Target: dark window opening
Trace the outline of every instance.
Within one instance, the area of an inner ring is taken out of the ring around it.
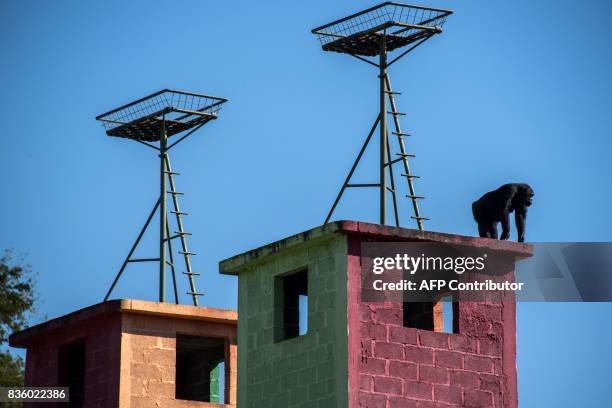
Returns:
[[[225,339],[178,335],[176,350],[176,387],[175,394],[177,399],[217,403],[225,403]]]
[[[73,408],[79,408],[84,407],[85,393],[85,368],[86,350],[85,341],[83,340],[77,342],[66,344],[59,348],[59,366],[58,385],[61,387],[69,387],[69,401],[66,406]]]
[[[434,302],[405,302],[403,306],[403,323],[404,327],[416,328],[417,329],[434,331]]]
[[[280,341],[304,335],[308,329],[308,270],[303,270],[298,272],[283,276],[277,278],[275,285],[276,299],[275,303],[277,308],[276,316],[277,320],[277,341]]]
[[[458,321],[457,303],[453,301],[452,296],[441,296],[437,302],[404,302],[403,307],[403,326],[417,329],[448,333],[457,333]]]

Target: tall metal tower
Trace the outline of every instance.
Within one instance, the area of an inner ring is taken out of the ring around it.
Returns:
[[[210,121],[216,119],[221,106],[227,99],[188,92],[165,89],[98,116],[96,119],[102,122],[109,136],[131,139],[157,151],[160,159],[160,168],[159,172],[160,192],[159,197],[111,285],[104,299],[108,299],[128,264],[136,262],[155,262],[159,264],[159,302],[166,302],[166,266],[171,269],[175,301],[178,305],[179,301],[176,277],[176,267],[172,244],[175,239],[181,244],[178,254],[183,256],[186,270],[182,272],[187,276],[190,290],[186,293],[192,297],[193,305],[198,305],[198,296],[203,295],[196,290],[194,277],[200,274],[192,271],[190,256],[197,255],[189,251],[187,244],[187,237],[192,234],[184,230],[182,217],[188,214],[180,209],[179,196],[185,194],[176,190],[174,177],[180,175],[172,170],[169,153],[171,149]],[[157,211],[159,210],[159,256],[154,258],[132,258],[133,254]],[[175,216],[176,231],[171,234],[170,223],[168,219],[168,194],[173,208],[170,212]],[[177,140],[169,144],[169,137],[182,134]]]
[[[407,151],[405,140],[410,134],[402,132],[399,119],[406,114],[398,111],[395,99],[401,93],[393,91],[388,71],[389,67],[433,36],[442,32],[442,27],[452,11],[392,2],[387,2],[311,30],[318,36],[324,51],[331,51],[350,55],[377,68],[379,80],[379,113],[324,222],[328,223],[345,190],[354,187],[374,187],[379,189],[380,208],[379,213],[380,224],[386,224],[387,194],[391,193],[395,222],[396,226],[400,225],[393,166],[401,161],[403,170],[401,176],[406,178],[409,193],[407,197],[411,200],[414,214],[411,218],[415,219],[419,230],[423,230],[423,221],[429,219],[420,215],[418,200],[425,198],[416,194],[413,182],[417,177],[410,171],[409,158],[416,157]],[[352,177],[377,127],[379,131],[379,181],[375,183],[351,183]],[[394,128],[392,133],[397,139],[398,152],[393,156],[389,138],[387,117],[391,115]],[[403,49],[401,53],[388,62],[388,54],[393,51]],[[389,180],[387,184],[387,173]]]

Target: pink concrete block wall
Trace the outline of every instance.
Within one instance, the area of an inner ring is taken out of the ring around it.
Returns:
[[[501,303],[484,302],[458,303],[458,333],[450,334],[403,327],[403,303],[374,303],[360,302],[361,278],[361,236],[349,236],[348,272],[349,286],[349,364],[350,408],[418,408],[441,407],[517,408],[516,337],[516,306],[513,301]]]
[[[58,350],[62,345],[84,339],[86,344],[85,399],[85,406],[94,408],[101,407],[117,406],[119,399],[119,376],[112,374],[119,373],[120,359],[120,352],[121,318],[119,314],[101,316],[73,325],[67,330],[57,329],[39,338],[27,349],[25,386],[57,386],[59,369]],[[23,406],[32,408],[41,407],[40,403],[27,403]]]

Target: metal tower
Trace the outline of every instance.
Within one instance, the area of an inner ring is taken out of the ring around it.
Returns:
[[[192,234],[184,231],[182,217],[189,214],[182,211],[179,204],[179,196],[185,194],[176,190],[174,177],[180,175],[172,170],[170,161],[169,150],[185,139],[211,120],[216,119],[221,106],[227,99],[188,92],[165,89],[98,116],[95,118],[103,123],[107,135],[131,139],[159,152],[160,164],[159,178],[160,184],[160,195],[103,300],[108,299],[127,265],[133,262],[155,262],[159,264],[159,302],[165,302],[166,266],[171,268],[175,302],[179,303],[175,269],[176,267],[172,245],[173,240],[179,239],[180,245],[179,254],[183,256],[186,269],[183,273],[187,276],[190,290],[186,293],[191,295],[194,305],[198,305],[198,297],[203,294],[197,292],[194,279],[200,273],[192,272],[190,256],[197,255],[189,251],[186,237]],[[159,209],[159,258],[131,258],[154,216]],[[175,216],[176,231],[171,234],[170,223],[168,219],[167,200],[169,194],[173,209],[169,212]],[[169,137],[182,134],[174,143],[168,144]]]
[[[411,172],[408,158],[416,157],[411,153],[407,153],[405,140],[410,134],[402,132],[399,119],[406,114],[398,111],[395,99],[401,93],[393,91],[389,77],[388,68],[404,56],[435,35],[441,33],[443,24],[452,11],[392,2],[387,2],[325,25],[311,30],[318,36],[324,51],[331,51],[350,55],[377,68],[379,80],[379,111],[372,127],[327,216],[325,223],[329,222],[345,190],[352,187],[375,187],[379,189],[380,203],[380,224],[386,224],[386,206],[387,194],[391,193],[395,222],[396,226],[400,225],[393,166],[401,161],[403,170],[401,176],[406,178],[409,193],[407,197],[411,200],[414,214],[411,218],[415,219],[419,230],[423,230],[423,221],[429,218],[420,216],[418,200],[425,198],[416,194],[413,182],[417,177]],[[352,177],[377,127],[379,131],[379,181],[375,183],[351,183]],[[394,128],[392,133],[397,139],[398,152],[392,157],[392,148],[389,140],[387,118],[391,114]],[[390,61],[388,61],[388,53],[409,46]],[[389,186],[387,182],[387,172],[389,179]]]

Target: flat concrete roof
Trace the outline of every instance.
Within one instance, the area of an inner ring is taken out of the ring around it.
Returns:
[[[19,332],[13,333],[9,338],[9,344],[13,347],[25,347],[35,339],[51,331],[75,324],[103,315],[113,313],[123,313],[159,316],[163,317],[205,321],[233,325],[237,325],[237,311],[196,306],[127,299],[119,299],[99,303],[31,327]]]
[[[430,242],[436,242],[485,248],[510,254],[519,259],[531,256],[533,252],[533,245],[509,241],[506,241],[444,233],[424,231],[349,220],[342,220],[329,223],[263,246],[226,259],[219,263],[220,274],[237,275],[251,263],[298,245],[331,237],[332,234],[343,234],[348,235],[353,234],[373,237],[381,241]]]

